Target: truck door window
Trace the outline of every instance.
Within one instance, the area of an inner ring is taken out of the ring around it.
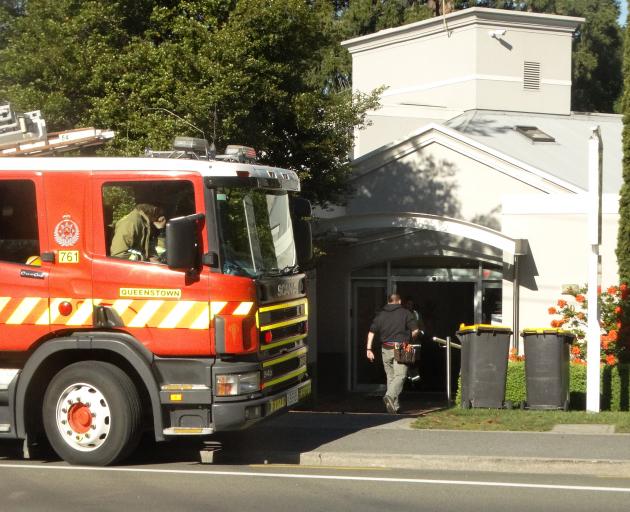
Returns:
[[[0,180],[0,261],[32,265],[41,265],[40,254],[40,246],[37,217],[37,208],[34,182],[27,180]]]
[[[188,215],[195,213],[194,191],[192,181],[181,181],[165,180],[163,181],[117,182],[106,183],[103,187],[102,192],[105,243],[107,256],[136,261],[146,261],[154,263],[166,263],[165,225],[168,219]]]

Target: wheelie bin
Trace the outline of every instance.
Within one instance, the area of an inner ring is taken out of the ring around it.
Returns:
[[[570,397],[569,385],[570,369],[570,347],[575,338],[574,334],[566,330],[545,328],[529,328],[522,331],[524,345],[525,363],[526,389],[527,399],[524,407],[532,409],[559,409],[568,410]]]
[[[510,339],[512,332],[511,328],[503,326],[476,324],[469,326],[461,325],[457,334],[462,343],[461,382],[462,387],[461,398],[461,408],[499,408],[510,407],[511,404],[504,402]]]

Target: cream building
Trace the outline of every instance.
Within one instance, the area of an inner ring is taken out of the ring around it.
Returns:
[[[343,42],[353,58],[353,88],[366,92],[385,86],[380,109],[369,114],[369,126],[355,135],[353,190],[345,206],[319,212],[315,230],[326,251],[317,268],[317,350],[322,388],[342,386],[350,390],[372,389],[382,382],[378,367],[363,360],[365,337],[372,316],[391,290],[413,299],[426,321],[428,336],[453,336],[460,323],[498,323],[516,328],[550,325],[547,308],[555,304],[566,285],[587,282],[586,200],[588,165],[587,144],[595,125],[601,129],[604,148],[602,269],[604,285],[617,282],[615,252],[618,217],[618,195],[621,185],[621,116],[571,112],[571,47],[573,34],[584,20],[579,18],[480,8],[473,8]],[[423,350],[423,390],[444,390],[443,350],[426,340]]]

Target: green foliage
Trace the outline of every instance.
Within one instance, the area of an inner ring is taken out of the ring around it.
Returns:
[[[255,146],[263,162],[294,169],[303,181],[304,195],[319,204],[338,199],[345,193],[354,128],[364,125],[366,110],[378,107],[378,90],[368,95],[354,95],[335,78],[337,66],[335,55],[342,35],[335,23],[335,13],[330,2],[293,0],[176,0],[157,2],[124,0],[108,2],[65,0],[28,0],[24,12],[0,10],[0,24],[8,28],[0,38],[0,99],[11,101],[17,110],[42,109],[51,131],[88,124],[113,129],[118,134],[107,154],[138,155],[147,147],[168,150],[174,135],[207,135],[220,149],[230,142]],[[166,113],[165,109],[182,116],[184,122]]]
[[[619,222],[616,252],[620,282],[630,283],[630,43],[630,27],[627,23],[625,33],[624,58],[623,63],[624,91],[622,103],[623,121],[622,146],[623,148],[623,182],[620,194],[619,205]],[[627,310],[625,313],[627,318],[628,313]]]
[[[508,369],[506,377],[506,386],[505,397],[506,401],[510,401],[516,405],[526,400],[525,377],[525,367],[524,362],[518,362],[508,361]]]

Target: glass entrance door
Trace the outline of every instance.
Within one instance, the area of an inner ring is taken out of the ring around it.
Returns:
[[[375,315],[383,306],[386,302],[387,288],[387,280],[353,280],[352,285],[352,295],[353,313],[351,353],[350,357],[351,389],[357,391],[370,391],[380,389],[385,384],[385,377],[380,354],[380,350],[375,350],[376,360],[371,364],[366,358],[366,340],[370,325]],[[380,340],[375,339],[374,347],[380,347]]]

